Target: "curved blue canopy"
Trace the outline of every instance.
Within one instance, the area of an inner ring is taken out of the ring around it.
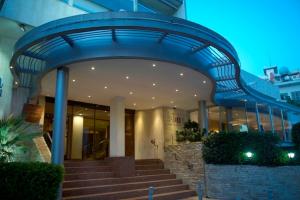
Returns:
[[[239,60],[236,52],[230,43],[224,38],[218,34],[200,25],[178,18],[155,14],[145,13],[121,12],[105,12],[101,13],[97,13],[74,16],[50,22],[34,29],[27,33],[16,43],[13,57],[11,61],[12,71],[18,81],[20,86],[31,88],[33,93],[37,94],[40,84],[40,80],[46,73],[55,68],[73,63],[98,59],[123,58],[137,58],[164,61],[178,64],[191,68],[204,74],[211,79],[214,84],[214,90],[211,98],[218,104],[225,104],[230,99],[239,102],[245,99],[253,101],[264,101],[271,102],[274,106],[281,107],[288,109],[294,109],[285,104],[266,98],[256,97],[249,93],[256,93],[247,89],[240,79],[240,69]]]

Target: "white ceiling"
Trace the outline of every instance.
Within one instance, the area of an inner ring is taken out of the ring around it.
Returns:
[[[150,109],[156,107],[164,106],[181,108],[188,110],[197,109],[197,100],[205,100],[210,101],[210,96],[212,89],[212,83],[206,76],[194,70],[171,63],[137,59],[111,59],[107,60],[100,60],[77,63],[68,66],[70,70],[69,79],[69,86],[68,99],[73,100],[104,105],[109,105],[111,100],[115,96],[125,96],[126,108],[135,109]],[[46,75],[42,80],[42,87],[41,94],[47,96],[54,96],[55,92],[55,77],[56,75],[55,70]],[[151,66],[156,63],[156,67]],[[95,70],[90,69],[94,66]],[[183,76],[179,75],[183,72]]]

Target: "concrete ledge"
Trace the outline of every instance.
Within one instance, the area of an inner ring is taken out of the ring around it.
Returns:
[[[136,175],[135,168],[135,161],[134,157],[128,156],[126,157],[110,157],[105,160],[107,160],[109,161],[113,171],[115,177],[127,177],[134,176]]]
[[[272,199],[285,200],[296,200],[300,199],[300,166],[265,167],[246,165],[215,165],[207,164],[205,166],[206,194],[209,198],[224,199],[237,199],[237,198],[245,200],[256,199],[270,199],[270,194]]]

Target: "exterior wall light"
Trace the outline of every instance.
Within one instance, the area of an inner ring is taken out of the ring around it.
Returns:
[[[247,158],[252,158],[253,157],[253,153],[251,152],[246,152],[245,154]]]
[[[289,152],[288,155],[289,158],[292,159],[295,157],[295,153],[291,152]]]

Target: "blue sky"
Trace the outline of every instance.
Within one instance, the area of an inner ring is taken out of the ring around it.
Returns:
[[[236,49],[240,59],[242,69],[260,76],[263,75],[263,69],[265,66],[276,65],[280,67],[284,66],[288,67],[291,71],[300,70],[300,0],[187,0],[187,16],[188,20],[196,22],[213,30],[225,37]]]

